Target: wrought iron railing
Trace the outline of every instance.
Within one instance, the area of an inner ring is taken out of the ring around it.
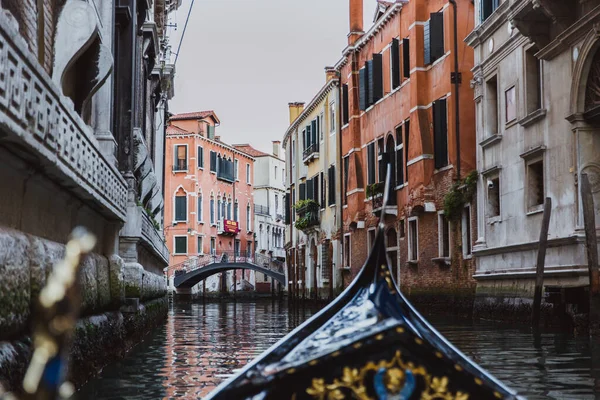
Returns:
[[[270,215],[269,211],[270,211],[269,207],[267,206],[266,206],[255,204],[254,206],[254,210],[255,214],[264,215]]]
[[[319,151],[319,146],[318,142],[316,142],[307,147],[303,152],[303,159],[305,159],[309,158],[312,154],[320,152]]]
[[[173,171],[184,171],[188,170],[188,165],[187,160],[176,160],[176,161],[173,167]]]

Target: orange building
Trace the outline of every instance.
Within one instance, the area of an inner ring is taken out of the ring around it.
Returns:
[[[367,32],[363,31],[362,0],[350,0],[350,26],[349,43],[336,67],[341,76],[342,106],[342,157],[344,193],[343,223],[344,227],[344,267],[351,272],[346,275],[346,282],[358,272],[374,239],[376,227],[382,212],[386,228],[387,248],[395,270],[395,278],[405,293],[413,297],[433,293],[445,302],[444,294],[474,294],[473,266],[470,260],[472,245],[476,238],[474,218],[475,212],[468,203],[457,217],[447,218],[444,214],[444,198],[459,177],[464,177],[476,168],[474,108],[469,82],[472,78],[473,51],[462,42],[473,27],[473,5],[471,0],[456,0],[455,5],[445,0],[378,1],[373,25]],[[392,164],[391,204],[384,210],[380,209],[387,162]]]
[[[223,142],[215,133],[220,122],[213,110],[174,115],[170,119],[167,129],[165,187],[165,234],[170,254],[170,266],[179,265],[191,258],[214,255],[251,253],[255,251],[254,244],[253,201],[253,178],[254,158]],[[252,281],[253,272],[245,271],[244,279]],[[242,272],[238,271],[238,283]]]

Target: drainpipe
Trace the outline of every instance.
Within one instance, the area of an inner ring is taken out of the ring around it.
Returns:
[[[338,79],[338,99],[337,103],[339,106],[340,110],[337,114],[337,126],[339,133],[338,147],[339,157],[336,157],[336,162],[338,166],[338,170],[340,186],[340,191],[341,193],[338,206],[339,214],[338,222],[340,238],[339,243],[337,263],[338,269],[344,262],[340,263],[339,255],[342,254],[343,246],[343,204],[344,192],[342,152],[342,117],[341,115],[343,110],[342,95],[342,77],[341,72],[335,71]],[[330,277],[331,281],[330,286],[330,301],[333,301],[334,296],[333,279],[335,271],[332,266]],[[343,273],[341,276],[342,289],[343,287]]]
[[[459,86],[460,82],[459,73],[458,47],[457,30],[457,5],[456,0],[449,0],[450,4],[452,4],[454,13],[453,17],[454,21],[454,81],[455,101],[455,124],[456,146],[456,163],[457,179],[460,180],[461,176],[460,142],[460,128],[459,105]]]

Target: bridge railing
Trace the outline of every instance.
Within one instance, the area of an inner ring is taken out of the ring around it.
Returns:
[[[176,271],[190,272],[211,264],[218,263],[226,263],[230,264],[243,263],[248,263],[261,266],[279,272],[284,272],[283,262],[274,259],[269,255],[244,251],[220,251],[213,254],[209,254],[191,257],[180,263],[168,267],[169,275],[173,274],[177,275]]]

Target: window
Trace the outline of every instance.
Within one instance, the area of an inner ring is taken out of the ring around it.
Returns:
[[[359,70],[359,108],[362,112],[368,108],[367,102],[368,104],[368,82],[367,78],[368,68],[368,64],[364,65],[366,66]]]
[[[247,205],[246,216],[246,221],[247,231],[252,231],[251,222],[251,209],[249,204]]]
[[[202,255],[204,254],[203,249],[203,236],[198,236],[197,239],[197,251],[198,255]]]
[[[231,220],[232,204],[231,200],[230,198],[227,204],[227,219],[230,220]]]
[[[198,193],[197,200],[197,220],[199,223],[203,221],[203,198],[202,193]]]
[[[472,244],[471,221],[471,208],[469,204],[463,209],[462,218],[462,242],[463,256],[467,257],[471,256],[472,252]]]
[[[333,165],[329,167],[328,172],[328,206],[335,205],[336,201],[335,197],[336,195],[335,174],[335,166]]]
[[[320,140],[323,141],[323,132],[324,132],[326,128],[324,124],[324,114],[322,111],[318,120],[318,129],[320,137]]]
[[[210,172],[215,172],[216,174],[217,168],[217,156],[216,152],[212,151],[210,151]]]
[[[198,146],[197,149],[197,162],[199,170],[204,168],[204,161],[203,154],[204,154],[202,146]]]
[[[330,103],[330,132],[334,132],[336,128],[336,106],[335,102],[331,102],[333,103]]]
[[[344,247],[343,252],[344,266],[349,267],[350,265],[351,253],[350,255],[351,243],[351,235],[347,233],[344,237]]]
[[[239,220],[239,205],[237,200],[236,199],[234,206],[234,221],[238,222]]]
[[[400,239],[404,239],[405,237],[405,219],[401,219],[400,222],[399,227],[399,231]]]
[[[215,126],[211,125],[208,125],[208,138],[214,140],[215,136]]]
[[[235,180],[238,181],[239,181],[239,162],[236,158],[234,161],[234,168]]]
[[[404,179],[405,183],[408,183],[408,175],[409,171],[408,167],[409,159],[409,150],[410,128],[410,120],[406,120],[404,124],[404,131],[405,139],[404,143],[405,155],[405,168]]]
[[[345,156],[343,160],[344,164],[344,187],[342,188],[343,192],[344,205],[345,204],[347,204],[347,193],[348,189],[349,173],[349,156]]]
[[[282,184],[285,185],[286,183],[285,169],[282,169],[281,176],[282,174]]]
[[[370,251],[374,245],[376,233],[375,228],[371,228],[368,230],[368,234],[367,238],[368,240],[367,247],[369,250]]]
[[[348,85],[343,83],[342,88],[342,108],[341,113],[342,111],[342,124],[345,125],[349,123],[349,101],[348,94],[349,96]]]
[[[274,179],[277,179],[277,166],[275,166],[274,169]]]
[[[448,220],[443,213],[438,213],[438,237],[439,257],[450,258],[450,225]]]
[[[377,155],[378,163],[378,176],[376,179],[377,182],[383,182],[385,179],[387,167],[388,160],[384,151],[384,141],[383,137],[377,140],[377,144],[378,156]]]
[[[487,125],[486,130],[489,136],[498,134],[498,92],[497,77],[495,76],[486,81],[486,114],[485,118]]]
[[[239,257],[240,255],[240,249],[241,245],[240,240],[236,239],[234,241],[234,251],[235,257]]]
[[[179,254],[187,254],[187,236],[175,236],[174,239],[174,254],[178,255]]]
[[[216,253],[216,239],[215,237],[211,237],[210,244],[210,253],[211,255],[215,255]]]
[[[438,12],[436,13],[430,13],[430,19],[424,24],[424,64],[427,65],[433,63],[444,55],[444,35],[443,16],[443,12]]]
[[[249,185],[251,183],[250,174],[250,164],[247,163],[246,166],[246,181]]]
[[[279,198],[277,194],[276,193],[274,197],[275,203],[275,214],[278,214],[279,208]]]
[[[392,91],[400,86],[400,65],[399,48],[400,44],[398,39],[393,39],[391,44],[390,51],[390,83]]]
[[[215,202],[213,197],[211,195],[210,202],[210,224],[213,225],[215,224]]]
[[[482,23],[484,21],[498,8],[500,0],[481,0],[480,7],[481,7],[480,12],[480,19]]]
[[[495,217],[500,216],[500,184],[499,175],[496,175],[488,177],[487,182],[487,217]]]
[[[174,145],[175,153],[175,158],[174,162],[173,171],[187,171],[187,145]]]
[[[447,119],[447,103],[446,99],[439,99],[433,103],[434,142],[434,160],[435,168],[438,169],[442,168],[448,165],[448,142]]]
[[[544,183],[544,170],[542,158],[527,164],[527,200],[528,212],[539,210],[543,208],[545,198]]]
[[[399,186],[404,184],[404,167],[405,169],[404,160],[404,154],[403,131],[403,126],[399,125],[395,130],[396,142],[396,169],[396,180],[395,185]]]
[[[409,40],[410,39],[407,38],[403,39],[402,47],[403,49],[403,74],[404,78],[410,78],[410,51]]]
[[[183,195],[176,195],[175,198],[175,217],[174,221],[179,222],[183,222],[187,221],[187,196]]]
[[[284,196],[285,208],[284,213],[285,211],[284,220],[284,221],[286,225],[290,225],[291,223],[291,200],[290,195],[291,194],[287,193]]]
[[[408,260],[411,261],[418,261],[418,220],[415,218],[411,218],[409,221],[408,233],[409,237],[408,251],[409,249]]]
[[[527,115],[542,108],[541,99],[542,101],[542,81],[541,66],[542,60],[538,59],[535,55],[537,48],[533,47],[525,51],[526,87]]]
[[[505,108],[506,124],[516,119],[516,112],[517,108],[516,101],[516,90],[515,85],[505,91]]]
[[[375,143],[373,142],[367,145],[367,166],[368,182],[366,182],[370,185],[375,183]]]
[[[324,209],[326,205],[326,199],[325,186],[324,173],[320,171],[320,202],[319,200],[322,209]],[[316,181],[315,184],[318,185],[318,181]]]

